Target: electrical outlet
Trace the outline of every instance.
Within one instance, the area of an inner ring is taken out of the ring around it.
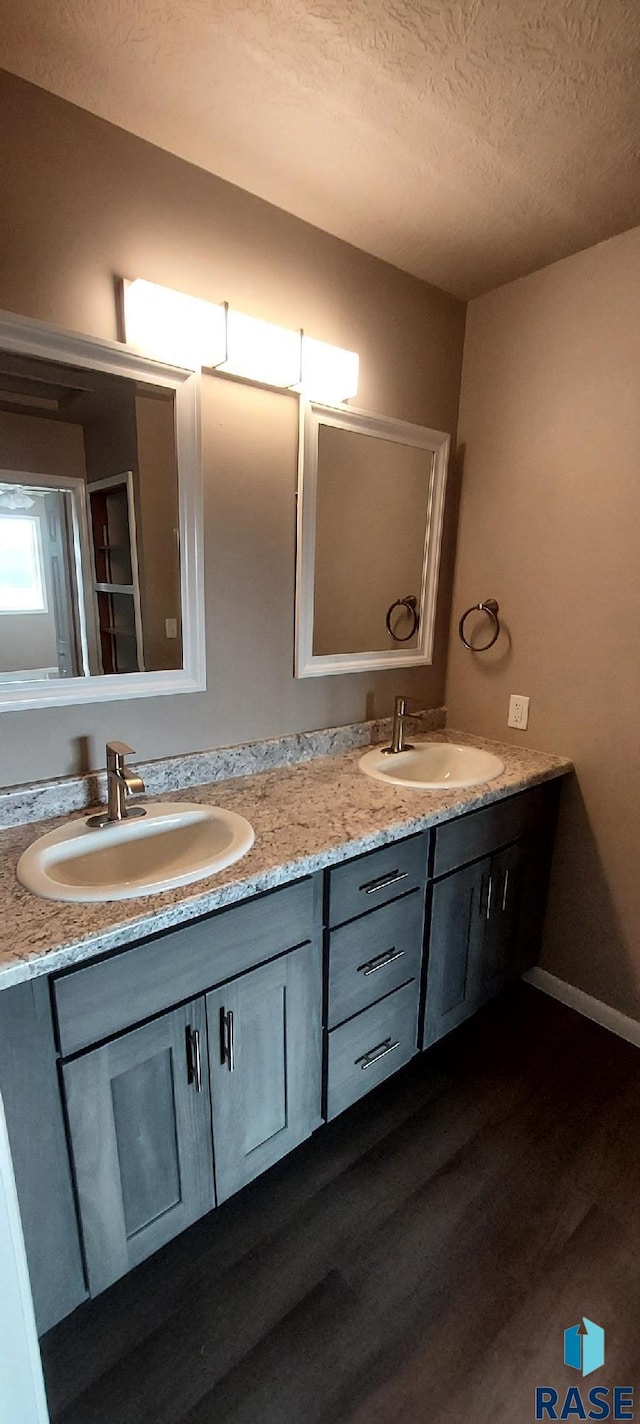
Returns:
[[[165,621],[166,639],[177,639],[177,620],[174,618],[167,618]]]
[[[507,726],[523,731],[527,729],[528,724],[530,697],[518,694],[510,695],[508,721]]]

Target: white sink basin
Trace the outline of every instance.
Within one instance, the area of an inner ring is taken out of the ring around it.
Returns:
[[[364,773],[377,780],[408,788],[428,790],[446,790],[466,788],[487,782],[501,775],[506,767],[499,757],[481,748],[444,742],[425,741],[416,743],[412,749],[395,754],[385,754],[380,747],[371,748],[360,760],[359,765]]]
[[[42,897],[54,900],[83,902],[127,899],[178,887],[213,874],[231,865],[249,851],[255,838],[252,826],[243,817],[224,809],[203,804],[168,802],[151,805],[143,818],[122,820],[97,829],[88,827],[84,820],[77,820],[34,841],[20,857],[16,877],[25,888]]]

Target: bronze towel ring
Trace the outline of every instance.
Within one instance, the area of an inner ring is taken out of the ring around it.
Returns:
[[[396,600],[388,609],[386,616],[386,624],[387,630],[394,640],[401,643],[409,641],[416,633],[419,627],[420,617],[417,607],[417,598],[412,595]],[[413,618],[413,623],[411,629],[407,635],[403,637],[398,636],[393,630],[391,626],[391,620],[393,612],[398,607],[403,607],[411,613]]]
[[[459,635],[465,647],[475,652],[483,652],[492,647],[496,642],[501,630],[498,616],[499,606],[496,600],[488,599],[472,606],[462,615],[459,624]],[[493,622],[493,633],[489,641],[481,645],[474,645],[467,640],[464,631],[464,624],[470,614],[477,611],[485,612]]]

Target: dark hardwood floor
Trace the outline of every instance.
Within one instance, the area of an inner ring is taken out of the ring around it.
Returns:
[[[534,1419],[534,1386],[580,1384],[580,1376],[563,1366],[563,1331],[585,1315],[606,1328],[606,1365],[587,1383],[637,1385],[640,1365],[640,1052],[530,988],[520,985],[321,1132],[281,1164],[57,1328],[43,1342],[43,1358],[53,1424],[401,1424],[527,1424]]]

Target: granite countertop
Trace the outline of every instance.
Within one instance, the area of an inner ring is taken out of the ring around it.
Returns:
[[[14,827],[0,833],[0,989],[75,964],[149,935],[378,847],[570,771],[573,763],[563,758],[447,730],[430,734],[429,740],[465,742],[495,751],[505,762],[505,772],[490,783],[460,791],[426,792],[387,786],[362,774],[357,766],[365,747],[255,774],[167,793],[155,799],[210,803],[233,809],[253,823],[256,843],[243,859],[220,873],[172,891],[116,902],[94,903],[65,903],[37,898],[19,886],[14,873],[20,854],[32,841],[71,818],[67,817]]]

